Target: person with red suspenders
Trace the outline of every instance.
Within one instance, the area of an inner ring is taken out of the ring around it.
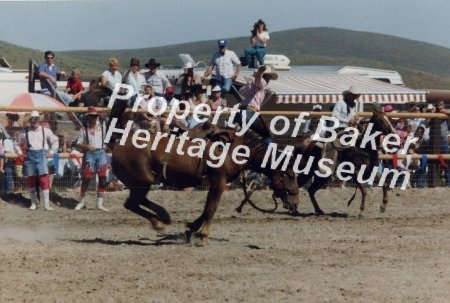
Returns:
[[[89,107],[86,116],[88,120],[86,125],[80,130],[80,133],[77,139],[77,146],[84,152],[82,167],[82,181],[80,193],[80,202],[76,205],[75,210],[80,210],[86,207],[86,192],[93,176],[98,173],[97,203],[96,208],[107,212],[108,210],[103,205],[104,193],[106,189],[107,181],[107,174],[106,176],[107,167],[106,154],[103,141],[105,136],[105,128],[102,122],[99,121],[99,115],[94,107]]]
[[[49,174],[47,162],[47,158],[52,157],[58,148],[58,138],[51,130],[40,125],[40,114],[36,111],[32,111],[30,117],[30,127],[26,128],[21,140],[26,142],[25,144],[27,151],[23,164],[23,173],[27,180],[27,185],[31,199],[31,205],[29,209],[33,210],[37,209],[38,200],[37,193],[37,184],[40,184],[41,200],[43,203],[45,209],[51,211],[53,210],[49,203],[49,191],[50,189]]]

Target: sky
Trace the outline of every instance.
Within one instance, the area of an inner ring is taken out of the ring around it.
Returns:
[[[330,27],[387,34],[432,43],[450,48],[450,1],[445,0],[253,0],[148,0],[108,1],[104,0],[68,1],[0,1],[0,40],[26,47],[42,50],[52,49],[56,51],[67,50],[129,49],[161,46],[188,42],[248,36],[253,24],[261,17],[268,26],[269,32],[308,27]]]

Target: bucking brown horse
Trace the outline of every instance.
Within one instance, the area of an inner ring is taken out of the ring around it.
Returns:
[[[138,148],[134,145],[130,135],[124,145],[114,144],[112,154],[112,168],[115,175],[130,190],[130,194],[124,205],[129,210],[149,220],[155,230],[160,230],[167,224],[171,223],[170,215],[163,207],[148,199],[147,195],[153,182],[162,182],[181,188],[197,186],[201,185],[205,177],[208,181],[209,188],[205,205],[202,214],[195,220],[187,224],[186,240],[190,241],[192,235],[200,239],[199,243],[206,244],[212,220],[217,209],[226,184],[239,176],[240,172],[246,169],[251,169],[265,174],[271,179],[274,195],[282,200],[284,206],[292,211],[296,209],[298,202],[298,189],[295,174],[291,166],[285,172],[280,168],[270,169],[270,161],[266,167],[261,167],[267,148],[260,137],[251,131],[242,136],[237,136],[235,129],[217,129],[212,133],[208,134],[206,138],[187,140],[182,141],[180,137],[175,139],[171,136],[160,138],[161,133],[151,134],[147,148]],[[214,167],[222,155],[224,159],[222,166]],[[245,154],[242,146],[247,147],[249,154]],[[154,150],[150,147],[158,140]]]
[[[387,116],[379,108],[374,108],[372,117],[369,121],[372,125],[371,129],[366,129],[358,138],[355,145],[347,148],[339,148],[338,152],[337,161],[342,163],[343,161],[353,163],[355,170],[352,175],[352,179],[356,184],[362,195],[359,216],[362,216],[365,209],[365,200],[367,193],[366,185],[357,181],[357,177],[361,169],[365,164],[363,178],[367,180],[370,176],[374,167],[378,165],[378,148],[373,149],[371,144],[366,144],[364,148],[360,148],[362,138],[366,135],[374,134],[376,132],[380,132],[375,141],[380,142],[379,137],[381,133],[385,135],[392,133],[395,131]],[[302,171],[306,167],[310,157],[314,158],[310,168],[307,172],[298,174],[297,178],[298,186],[302,187],[313,177],[313,181],[307,190],[317,216],[325,214],[319,206],[315,197],[315,193],[326,186],[332,177],[321,177],[316,174],[318,167],[318,163],[323,155],[322,148],[317,145],[315,141],[312,141],[305,146],[295,149],[296,155],[302,154],[302,158],[299,167]],[[385,212],[388,201],[388,185],[385,181],[383,184],[383,202],[380,206],[380,211]],[[380,180],[380,176],[376,175],[374,179],[376,185]],[[355,195],[347,202],[349,206]],[[332,143],[328,143],[329,148]]]

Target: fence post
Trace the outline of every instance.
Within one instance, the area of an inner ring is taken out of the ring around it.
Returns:
[[[441,154],[440,139],[440,119],[430,119],[430,149],[432,154]],[[428,179],[428,187],[433,188],[440,186],[440,170],[438,162],[430,162],[428,168],[429,166]]]
[[[29,59],[28,74],[28,92],[30,93],[34,93],[35,91],[35,71],[34,64],[33,60]]]

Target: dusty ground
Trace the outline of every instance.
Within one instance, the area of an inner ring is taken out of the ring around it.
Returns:
[[[195,218],[202,209],[205,192],[186,193],[169,191],[156,191],[149,196],[163,205],[171,212],[174,223],[163,233],[153,232],[147,222],[125,210],[122,205],[126,192],[108,194],[105,204],[112,210],[106,213],[92,209],[94,199],[91,195],[91,209],[78,212],[73,211],[76,194],[70,192],[53,195],[52,200],[59,205],[54,212],[30,211],[26,208],[27,200],[16,196],[0,202],[0,302],[409,302],[450,302],[450,189],[433,189],[390,192],[390,201],[386,215],[379,214],[378,209],[381,193],[376,189],[370,194],[366,218],[357,219],[359,203],[346,207],[346,202],[352,192],[348,189],[332,188],[317,194],[322,208],[331,215],[321,217],[311,216],[312,208],[304,190],[301,194],[301,217],[291,217],[281,210],[274,214],[263,214],[247,207],[241,215],[233,211],[242,197],[241,191],[226,192],[216,216],[209,245],[201,248],[185,244],[183,240],[184,223]],[[269,193],[262,191],[259,200],[269,200]]]

